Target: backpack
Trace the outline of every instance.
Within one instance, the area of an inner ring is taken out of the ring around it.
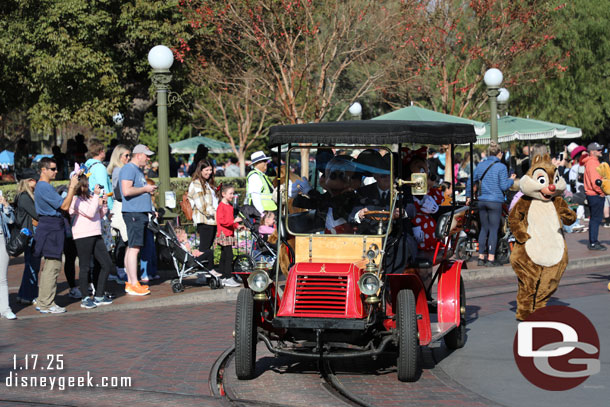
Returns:
[[[187,220],[192,221],[193,217],[193,212],[192,207],[188,199],[188,192],[184,192],[182,199],[180,202],[180,206],[184,215]]]

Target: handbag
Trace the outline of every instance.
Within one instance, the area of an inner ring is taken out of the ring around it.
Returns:
[[[180,202],[180,206],[184,215],[187,220],[192,221],[193,217],[193,210],[191,205],[188,199],[188,192],[185,192],[182,197],[182,199]]]
[[[481,180],[475,181],[474,186],[474,194],[476,198],[478,198],[480,194],[481,190],[481,183],[483,180],[483,179],[489,170],[492,166],[498,163],[498,161],[492,163],[483,173],[480,179]]]
[[[23,253],[25,249],[29,244],[30,239],[32,238],[32,234],[30,230],[26,228],[22,228],[18,233],[13,233],[9,239],[8,243],[6,245],[6,249],[8,254],[13,257],[16,257]]]

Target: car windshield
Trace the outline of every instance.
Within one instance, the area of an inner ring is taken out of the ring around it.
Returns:
[[[386,147],[372,148],[355,148],[349,147],[319,148],[300,147],[291,150],[290,159],[286,165],[290,172],[288,184],[289,207],[288,228],[291,233],[296,234],[324,233],[329,234],[354,234],[375,235],[383,233],[384,228],[381,224],[388,218],[380,219],[379,212],[388,212],[391,206],[392,192],[392,154]],[[309,176],[307,180],[299,177],[301,170],[298,158],[302,149],[307,149],[309,153]],[[369,212],[377,212],[377,217],[372,216]]]

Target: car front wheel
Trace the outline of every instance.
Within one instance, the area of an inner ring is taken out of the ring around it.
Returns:
[[[397,316],[398,345],[399,349],[397,362],[398,380],[405,382],[412,382],[417,380],[421,367],[420,360],[420,354],[417,324],[416,305],[414,293],[410,289],[405,289],[398,292],[397,303]]]
[[[254,317],[254,304],[252,290],[243,287],[238,294],[236,311],[235,326],[235,369],[237,378],[241,380],[248,380],[254,378],[256,356],[257,332]]]

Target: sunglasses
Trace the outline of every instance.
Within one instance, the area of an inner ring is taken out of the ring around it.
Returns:
[[[128,158],[132,157],[131,156],[131,154],[129,153],[125,153],[124,156]]]
[[[58,170],[57,167],[52,167],[48,168],[48,170],[53,171],[57,172],[56,171]]]

